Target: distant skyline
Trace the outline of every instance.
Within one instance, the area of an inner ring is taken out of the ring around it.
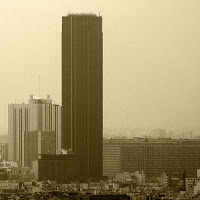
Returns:
[[[126,0],[122,1],[110,0],[87,0],[83,1],[79,0],[17,0],[0,1],[0,82],[1,88],[0,113],[0,134],[7,131],[8,103],[27,103],[31,94],[39,96],[39,75],[40,77],[40,96],[45,98],[48,93],[57,104],[61,105],[61,39],[62,17],[70,13],[92,13],[103,15],[104,49],[104,127],[130,128],[173,128],[200,127],[200,58],[199,54],[200,50],[200,14],[199,10],[200,0],[189,1],[185,0],[142,0]]]

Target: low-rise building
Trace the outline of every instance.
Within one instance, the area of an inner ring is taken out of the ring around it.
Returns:
[[[19,182],[12,181],[14,182],[8,181],[0,181],[0,190],[9,189],[18,189],[19,187]]]
[[[29,167],[10,167],[12,168],[8,169],[10,171],[10,175],[13,176],[22,176],[27,175],[27,174],[29,171]]]
[[[35,179],[40,181],[44,180],[57,181],[57,183],[66,183],[72,180],[79,180],[80,178],[80,166],[78,158],[75,156],[70,154],[66,155],[61,154],[59,155],[40,155],[38,160],[37,160],[33,162],[33,169],[34,177]]]
[[[4,161],[0,163],[0,167],[9,168],[14,167],[18,167],[18,163],[14,161]]]
[[[200,182],[197,182],[195,186],[194,184],[194,187],[193,190],[194,188],[193,193],[195,195],[200,194]]]
[[[29,167],[24,167],[18,166],[18,163],[14,161],[4,161],[0,163],[0,178],[1,180],[16,179],[25,179],[29,177],[30,177],[30,172]]]
[[[200,177],[189,177],[185,179],[185,188],[186,192],[192,194],[194,191],[194,185],[195,187],[200,180]]]
[[[132,173],[134,174],[133,175],[136,177],[136,181],[137,185],[140,185],[145,184],[145,175],[143,171],[136,171]]]
[[[169,184],[169,177],[166,172],[162,172],[161,175],[162,176],[158,178],[159,181],[161,185],[165,188],[167,188]]]

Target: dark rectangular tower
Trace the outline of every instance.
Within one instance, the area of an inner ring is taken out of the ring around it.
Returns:
[[[103,44],[102,21],[102,17],[91,14],[70,14],[62,18],[62,90],[63,122],[62,147],[75,153],[80,160],[81,176],[86,177],[100,177],[103,172],[103,160],[102,156],[103,136]]]

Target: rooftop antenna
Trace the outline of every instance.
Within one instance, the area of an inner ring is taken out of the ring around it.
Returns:
[[[39,99],[40,97],[40,73],[39,75]]]

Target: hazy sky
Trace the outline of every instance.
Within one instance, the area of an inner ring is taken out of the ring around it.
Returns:
[[[0,132],[7,131],[7,115],[8,103],[27,103],[30,94],[39,95],[39,74],[41,81],[41,97],[45,97],[49,93],[56,103],[61,104],[61,18],[71,12],[93,12],[97,14],[100,12],[103,17],[104,45],[104,127],[139,127],[150,128],[199,127],[200,123],[200,0],[194,0],[0,0],[0,82],[1,88],[0,111]]]

